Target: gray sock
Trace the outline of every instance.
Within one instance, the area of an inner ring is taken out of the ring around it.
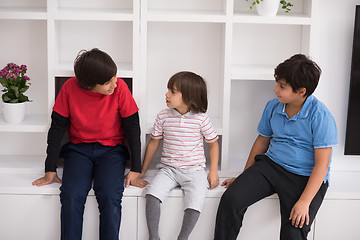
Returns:
[[[182,226],[179,236],[178,235],[178,240],[186,240],[190,237],[189,236],[196,224],[200,215],[200,212],[193,209],[186,209],[184,212],[184,214]]]
[[[160,205],[161,201],[157,198],[147,193],[146,198],[146,215],[147,223],[149,234],[149,239],[152,240],[159,240],[159,234],[158,229],[159,229],[160,209]]]

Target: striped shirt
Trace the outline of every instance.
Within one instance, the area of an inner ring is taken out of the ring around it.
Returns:
[[[183,115],[182,115],[172,108],[168,108],[161,111],[157,116],[155,120],[153,129],[150,136],[155,139],[163,139],[163,145],[161,163],[179,168],[184,168],[196,165],[205,166],[206,159],[204,154],[203,139],[208,143],[215,142],[218,138],[217,132],[213,128],[207,113],[197,113],[189,112]]]

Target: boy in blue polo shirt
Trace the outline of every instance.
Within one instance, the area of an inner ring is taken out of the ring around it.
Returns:
[[[332,149],[338,142],[336,124],[334,118],[324,104],[312,95],[317,86],[321,71],[317,64],[301,54],[297,54],[277,66],[275,73],[276,84],[273,90],[277,98],[270,100],[266,106],[258,126],[258,136],[253,145],[243,172],[236,178],[225,180],[222,185],[227,188],[220,201],[216,220],[215,239],[236,239],[242,225],[243,217],[247,207],[260,200],[275,193],[279,195],[281,215],[281,221],[280,240],[288,240],[307,239],[310,227],[323,200],[328,187],[328,183]]]

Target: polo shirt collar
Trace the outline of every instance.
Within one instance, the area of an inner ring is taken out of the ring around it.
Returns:
[[[308,116],[309,112],[309,107],[313,101],[315,96],[311,95],[309,96],[308,96],[304,103],[303,107],[302,108],[299,113],[295,115],[297,119],[298,118],[306,118]],[[280,103],[276,111],[279,114],[287,116],[286,111],[286,104],[282,103]]]
[[[308,96],[302,108],[299,113],[299,117],[302,118],[306,118],[308,116],[310,108],[309,110],[309,108],[311,104],[314,100],[314,96],[313,95],[309,95],[311,96]]]
[[[191,111],[188,112],[182,115],[183,114],[181,114],[173,108],[172,109],[171,107],[169,112],[171,116],[178,117],[186,117],[190,118],[196,115],[197,114]]]

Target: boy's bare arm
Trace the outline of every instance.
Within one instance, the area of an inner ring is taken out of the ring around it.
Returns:
[[[314,150],[315,160],[315,165],[310,176],[307,184],[302,194],[297,202],[294,206],[290,214],[289,218],[294,226],[302,228],[304,223],[307,225],[309,224],[309,207],[311,202],[320,188],[325,178],[327,173],[330,160],[331,152],[332,148],[321,148]]]
[[[148,168],[158,148],[160,144],[161,139],[155,139],[151,138],[148,143],[147,145],[145,154],[144,159],[142,166],[142,176],[144,175]]]
[[[218,168],[219,154],[219,146],[218,141],[213,142],[209,143],[208,142],[209,147],[210,159],[210,168],[208,176],[208,180],[210,185],[210,189],[212,189],[218,186],[219,184]]]
[[[263,154],[266,153],[270,143],[270,137],[266,137],[259,135],[258,136],[253,145],[249,154],[247,162],[244,168],[244,171],[248,168],[255,163],[255,156],[259,154]]]
[[[259,154],[263,154],[266,153],[267,150],[270,143],[270,137],[266,137],[259,135],[258,136],[253,145],[249,154],[248,159],[244,168],[244,171],[252,165],[254,164],[255,160],[255,156]],[[231,179],[227,179],[221,184],[226,188],[228,188],[236,178],[229,178]]]
[[[139,173],[139,176],[131,182],[131,185],[142,188],[146,186],[148,183],[148,182],[142,179],[142,178],[147,170],[157,150],[160,144],[161,139],[153,139],[151,138],[148,143],[147,145],[143,163],[142,166],[142,171],[140,175]]]

